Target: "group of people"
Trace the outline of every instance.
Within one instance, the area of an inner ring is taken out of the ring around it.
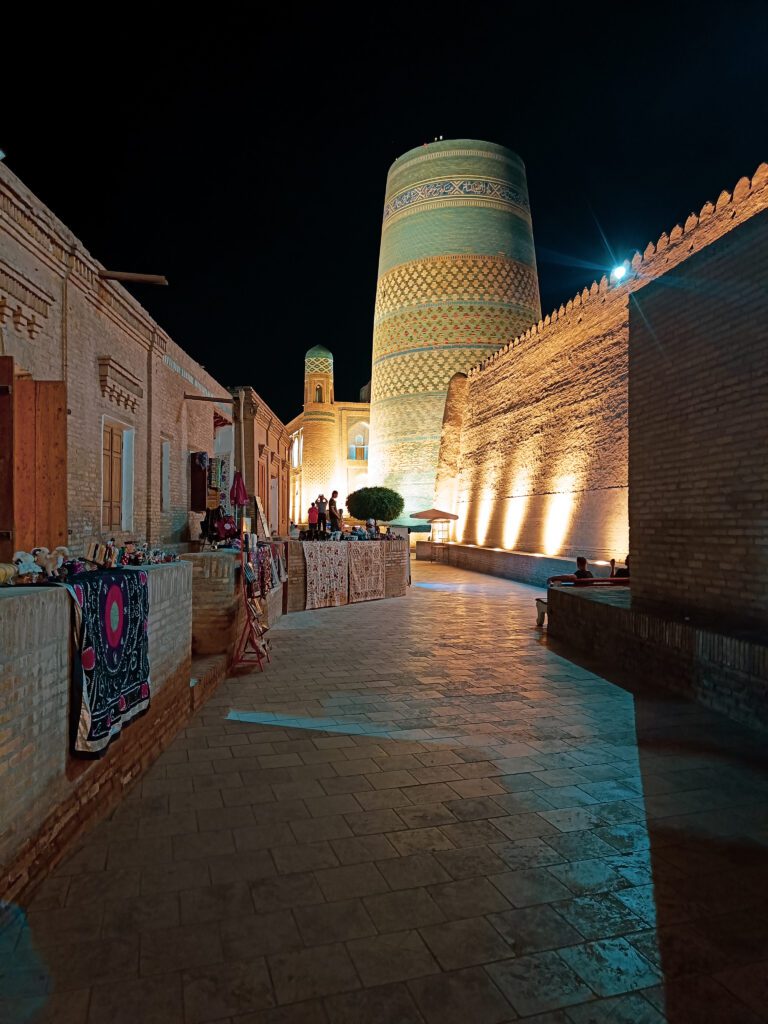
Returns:
[[[576,558],[576,569],[574,573],[549,577],[547,581],[548,587],[558,583],[572,583],[580,580],[595,579],[594,575],[588,568],[588,561],[583,555]],[[629,582],[630,574],[630,556],[627,554],[624,567],[616,568],[615,558],[609,561],[610,568],[609,578],[625,578]],[[536,625],[540,627],[544,625],[545,619],[548,614],[548,602],[542,598],[537,598],[535,602],[537,611]]]
[[[322,493],[312,502],[308,511],[308,520],[310,539],[324,539],[330,535],[340,534],[342,525],[343,509],[337,506],[338,491],[334,490],[329,501]]]
[[[576,580],[590,579],[594,578],[594,574],[587,568],[588,564],[587,560],[583,555],[576,558],[576,569],[574,573],[550,577],[547,581],[548,586],[554,583],[565,582],[572,582]],[[630,578],[630,556],[626,555],[625,566],[617,569],[615,559],[611,559],[609,563],[610,567],[609,578]]]

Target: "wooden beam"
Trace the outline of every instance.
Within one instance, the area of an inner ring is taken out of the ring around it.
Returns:
[[[100,269],[98,272],[98,276],[103,279],[140,283],[146,283],[167,286],[168,282],[167,278],[162,275],[145,274],[126,272],[116,272]]]
[[[204,396],[200,395],[184,394],[184,399],[189,400],[209,402],[228,404],[233,404],[234,400],[231,396],[223,398],[212,396]]]

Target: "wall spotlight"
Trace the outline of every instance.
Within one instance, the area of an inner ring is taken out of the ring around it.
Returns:
[[[0,150],[0,161],[4,160],[5,156],[6,156],[5,152],[1,149]]]
[[[611,275],[615,281],[621,281],[626,275],[627,271],[625,265],[617,265],[613,270]]]

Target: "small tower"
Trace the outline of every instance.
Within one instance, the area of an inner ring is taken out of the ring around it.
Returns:
[[[333,408],[334,398],[333,355],[327,348],[317,344],[305,354],[304,395],[302,496],[306,506],[322,492],[328,499],[333,490],[343,488],[345,471],[339,464],[339,445],[336,413]],[[302,507],[302,522],[308,509]]]
[[[304,391],[304,398],[305,410],[308,405],[332,405],[334,400],[333,391],[333,355],[328,349],[319,344],[308,350],[305,356]]]

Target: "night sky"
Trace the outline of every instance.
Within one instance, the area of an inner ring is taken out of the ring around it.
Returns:
[[[319,342],[334,351],[337,397],[353,399],[368,380],[381,215],[387,169],[397,155],[437,136],[491,140],[514,149],[526,162],[544,313],[711,199],[768,158],[768,21],[763,4],[699,5],[579,5],[575,14],[561,15],[558,5],[529,5],[542,15],[522,16],[523,5],[509,5],[506,13],[477,3],[465,8],[383,5],[376,12],[341,15],[328,6],[311,15],[209,14],[214,8],[168,17],[128,7],[114,24],[66,21],[5,31],[0,142],[8,164],[109,269],[166,274],[171,287],[134,286],[132,292],[175,339],[225,385],[251,384],[285,421],[300,411],[304,351]]]

